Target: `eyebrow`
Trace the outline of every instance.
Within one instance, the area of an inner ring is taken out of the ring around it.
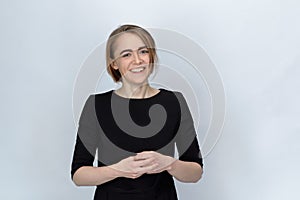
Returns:
[[[130,49],[124,49],[126,50],[122,50],[120,53],[120,55],[123,53],[128,51],[131,52],[134,50]],[[140,50],[148,47],[144,46],[141,46],[143,47],[139,47],[138,50]]]

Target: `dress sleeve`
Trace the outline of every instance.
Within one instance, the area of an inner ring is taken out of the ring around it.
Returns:
[[[98,122],[96,117],[95,106],[95,95],[90,95],[86,101],[80,116],[78,129],[77,131],[76,140],[71,167],[71,178],[73,179],[75,173],[80,167],[85,166],[93,166],[97,145],[99,140],[97,132],[97,124]]]
[[[184,96],[180,92],[176,92],[176,95],[178,99],[180,104],[181,114],[181,118],[179,128],[176,137],[176,144],[179,156],[179,160],[185,161],[194,162],[198,163],[202,168],[203,166],[203,161],[195,129],[193,119]]]

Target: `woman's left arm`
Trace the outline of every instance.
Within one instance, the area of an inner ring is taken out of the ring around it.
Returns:
[[[173,176],[178,180],[182,182],[195,182],[199,181],[202,176],[203,170],[203,161],[198,141],[196,132],[194,127],[193,120],[186,101],[181,93],[177,93],[179,102],[180,103],[181,113],[180,125],[178,129],[177,133],[175,137],[176,145],[178,152],[179,156],[178,160],[170,156],[159,153],[154,151],[145,151],[137,154],[135,157],[136,160],[145,159],[152,159],[154,163],[158,166],[152,170],[148,172],[148,174],[159,173],[166,170],[169,174]]]
[[[187,103],[182,93],[176,93],[180,104],[181,113],[181,117],[180,124],[176,137],[176,144],[178,151],[179,155],[179,159],[172,163],[171,168],[166,170],[172,175],[178,180],[184,182],[195,182],[199,181],[202,176],[203,172],[203,161],[197,137],[196,131],[194,125],[193,119]]]
[[[190,147],[188,149],[179,159],[153,151],[146,151],[139,153],[135,156],[134,157],[135,160],[144,160],[151,159],[153,164],[157,164],[157,167],[147,172],[148,174],[152,174],[159,173],[165,171],[166,171],[171,175],[175,177],[178,180],[182,182],[192,182],[194,183],[199,181],[201,177],[203,172],[202,165],[202,160],[198,161],[186,161],[182,160],[182,159],[187,157],[193,150],[194,152],[195,144],[195,140]],[[147,166],[143,166],[141,167],[145,167]]]
[[[197,182],[201,179],[203,171],[201,166],[197,163],[195,162],[191,162],[179,160],[177,160],[173,162],[168,170],[167,170],[169,174],[175,177],[178,181],[185,182],[193,182],[193,183]]]

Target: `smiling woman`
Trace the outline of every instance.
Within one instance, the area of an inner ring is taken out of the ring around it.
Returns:
[[[122,81],[123,87],[119,90],[115,92],[121,94],[126,94],[131,97],[136,96],[139,98],[143,98],[142,94],[146,95],[146,89],[150,89],[148,96],[159,92],[153,88],[143,87],[147,85],[147,80],[150,74],[152,73],[155,62],[157,62],[157,56],[156,52],[155,43],[151,35],[146,30],[134,25],[123,25],[111,33],[107,43],[106,54],[107,68],[108,72],[116,82]],[[136,94],[140,91],[141,94]]]
[[[118,70],[121,75],[123,85],[126,87],[128,86],[135,85],[138,87],[140,85],[145,85],[147,81],[148,76],[150,75],[152,66],[149,65],[150,61],[149,51],[145,45],[144,45],[142,40],[137,36],[133,34],[129,33],[124,33],[117,38],[115,43],[114,58],[115,58],[111,65],[114,70]]]
[[[133,25],[123,25],[112,32],[108,39],[106,51],[107,70],[115,82],[121,82],[122,86],[118,89],[98,94],[92,94],[88,99],[81,114],[73,158],[71,174],[74,183],[79,186],[88,185],[97,187],[94,199],[108,199],[119,200],[123,199],[140,200],[163,200],[167,199],[172,200],[178,199],[173,178],[183,182],[196,182],[201,178],[203,163],[192,117],[187,104],[181,92],[171,91],[161,88],[153,88],[147,81],[155,66],[157,59],[155,44],[151,35],[143,28]],[[93,167],[96,151],[98,151],[98,167]],[[174,158],[175,143],[178,151],[179,159]]]

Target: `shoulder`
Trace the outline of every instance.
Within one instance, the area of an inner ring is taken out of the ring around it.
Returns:
[[[111,90],[107,91],[99,93],[90,93],[88,97],[87,96],[87,101],[91,101],[93,99],[97,97],[102,97],[109,96],[112,92],[114,90]]]
[[[95,102],[101,100],[107,99],[111,97],[110,96],[113,90],[109,90],[111,91],[107,91],[99,93],[90,93],[86,100],[85,104],[86,106],[91,105],[95,105]]]
[[[159,88],[160,91],[167,94],[172,94],[181,93],[181,92],[174,90],[167,89],[163,88]]]
[[[106,91],[102,91],[104,92],[90,94],[90,98],[92,98],[96,100],[105,99],[110,99],[110,98],[112,94],[113,90],[110,90]]]
[[[184,96],[182,92],[180,91],[172,90],[161,88],[160,87],[161,94],[159,99],[167,103],[168,104],[176,106],[180,106],[181,107],[186,105],[186,101]]]
[[[182,92],[174,90],[167,89],[163,88],[158,89],[163,93],[161,94],[165,94],[166,96],[170,96],[174,97],[174,96],[178,98],[176,99],[180,99],[184,98]]]
[[[105,92],[90,94],[96,97],[101,97],[110,96],[112,94],[113,90],[109,90],[107,91],[103,91]]]
[[[171,99],[180,105],[180,108],[185,110],[186,109],[188,108],[188,104],[186,99],[184,95],[181,91],[169,90],[165,89],[161,89],[161,91],[162,91],[167,95],[164,95],[170,97],[166,99],[170,99],[169,100]]]

